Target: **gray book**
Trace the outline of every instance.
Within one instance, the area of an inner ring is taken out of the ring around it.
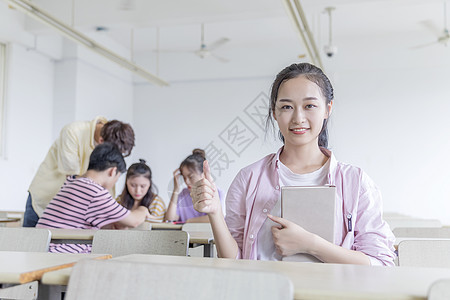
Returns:
[[[335,215],[336,208],[335,186],[285,186],[281,188],[281,217],[299,225],[308,231],[318,235],[330,242],[334,244]],[[316,257],[307,254],[295,254],[295,255],[283,257],[282,261],[320,262]]]

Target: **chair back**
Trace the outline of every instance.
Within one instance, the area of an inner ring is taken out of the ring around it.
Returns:
[[[428,300],[446,300],[450,299],[450,279],[440,279],[442,280],[438,280],[432,284],[428,292]]]
[[[383,219],[387,220],[394,219],[411,218],[412,218],[411,216],[396,212],[383,212]]]
[[[389,225],[391,230],[392,230],[399,227],[442,227],[440,220],[434,219],[427,219],[407,218],[403,218],[399,219],[386,219],[386,221]]]
[[[401,266],[424,267],[431,267],[450,268],[450,240],[404,240],[399,243],[398,248],[398,265]]]
[[[393,229],[393,232],[396,237],[401,237],[426,238],[443,239],[450,238],[450,227],[398,227]]]
[[[272,272],[203,267],[188,265],[170,265],[153,263],[120,261],[112,259],[104,261],[97,260],[81,261],[74,266],[71,275],[65,300],[104,299],[185,299],[208,300],[212,299],[223,300],[228,299],[269,300],[293,299],[293,285],[290,279],[284,275]]]
[[[103,253],[110,254],[114,257],[132,254],[144,254],[167,255],[186,256],[188,252],[189,242],[189,234],[183,231],[167,231],[133,230],[98,230],[94,235],[92,245],[92,253],[102,254]]]
[[[51,233],[48,229],[38,228],[12,228],[2,227],[0,230],[0,251],[11,251],[34,252],[48,252],[49,248],[49,244],[51,239]]]

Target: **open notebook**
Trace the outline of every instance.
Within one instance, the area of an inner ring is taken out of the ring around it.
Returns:
[[[301,226],[308,231],[314,233],[331,242],[334,243],[335,215],[336,205],[335,192],[336,188],[333,186],[305,186],[301,187],[295,186],[286,186],[281,188],[281,216],[286,219],[295,223]],[[297,254],[281,258],[285,261],[322,262],[313,256],[306,254]]]

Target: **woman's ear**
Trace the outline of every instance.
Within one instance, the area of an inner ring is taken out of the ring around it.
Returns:
[[[325,119],[328,119],[330,116],[332,112],[333,101],[329,101],[331,102],[327,104],[327,109]]]
[[[275,107],[272,111],[272,115],[275,121],[277,121],[277,118],[275,112]]]

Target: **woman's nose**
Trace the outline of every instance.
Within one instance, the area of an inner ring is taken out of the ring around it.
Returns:
[[[294,111],[292,122],[293,120],[293,123],[300,124],[304,122],[305,122],[305,114],[303,110],[304,109],[298,108],[297,107]]]

